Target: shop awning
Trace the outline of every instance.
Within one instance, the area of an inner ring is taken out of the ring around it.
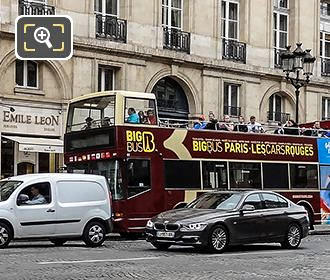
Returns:
[[[1,135],[5,138],[16,142],[19,144],[19,151],[30,152],[54,153],[63,153],[63,141],[58,139],[44,138],[21,137],[19,136],[7,136]]]

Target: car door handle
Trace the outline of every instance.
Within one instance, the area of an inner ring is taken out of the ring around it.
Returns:
[[[45,212],[49,212],[52,213],[56,211],[53,209],[49,209]]]

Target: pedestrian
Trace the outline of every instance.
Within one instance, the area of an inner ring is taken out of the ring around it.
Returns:
[[[219,123],[219,130],[229,131],[233,131],[234,129],[233,123],[231,122],[230,117],[229,115],[224,115],[223,121],[220,125]]]
[[[261,124],[257,122],[256,123],[256,119],[255,116],[251,116],[250,119],[250,121],[247,126],[248,128],[248,132],[257,133],[263,133],[265,132]]]
[[[209,120],[205,127],[205,129],[213,130],[217,130],[218,128],[218,121],[215,117],[214,113],[213,112],[209,112]]]
[[[248,132],[248,128],[246,124],[245,125],[245,120],[243,116],[240,115],[239,117],[239,121],[238,124],[235,125],[234,130],[235,131],[244,132]]]
[[[193,129],[204,129],[207,124],[206,120],[205,122],[205,117],[203,114],[199,116],[198,121],[199,122],[194,123]]]

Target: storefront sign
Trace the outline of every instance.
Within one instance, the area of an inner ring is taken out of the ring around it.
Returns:
[[[38,108],[25,107],[19,106],[14,106],[15,111],[13,113],[9,110],[4,110],[2,117],[2,132],[16,133],[34,135],[61,136],[62,120],[62,116],[59,112],[59,110]]]
[[[56,146],[38,145],[20,144],[19,145],[19,149],[20,151],[29,152],[33,152],[50,153],[63,153],[63,146]]]

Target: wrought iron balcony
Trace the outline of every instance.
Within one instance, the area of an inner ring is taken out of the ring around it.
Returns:
[[[321,61],[321,75],[324,76],[330,76],[330,59],[322,58]]]
[[[225,106],[224,107],[224,113],[225,115],[236,116],[240,116],[241,114],[241,107]]]
[[[280,56],[281,54],[284,50],[278,49],[274,49],[274,67],[277,68],[282,68],[282,60]]]
[[[32,2],[21,0],[19,0],[19,14],[22,15],[55,15],[55,7],[50,5],[47,5],[42,3]]]
[[[246,63],[246,44],[244,43],[233,40],[223,39],[223,53],[222,57],[223,59],[232,60],[238,62]]]
[[[284,113],[277,111],[269,111],[268,110],[267,115],[268,122],[279,122],[284,123],[290,119],[290,114],[288,113]]]
[[[110,40],[119,42],[126,43],[127,35],[127,21],[122,19],[119,19],[115,17],[111,16],[105,16],[97,14],[96,17],[96,37],[110,39]]]
[[[185,52],[189,54],[190,52],[190,33],[175,29],[173,29],[165,27],[164,30],[164,40],[163,45],[164,49],[168,49]]]

